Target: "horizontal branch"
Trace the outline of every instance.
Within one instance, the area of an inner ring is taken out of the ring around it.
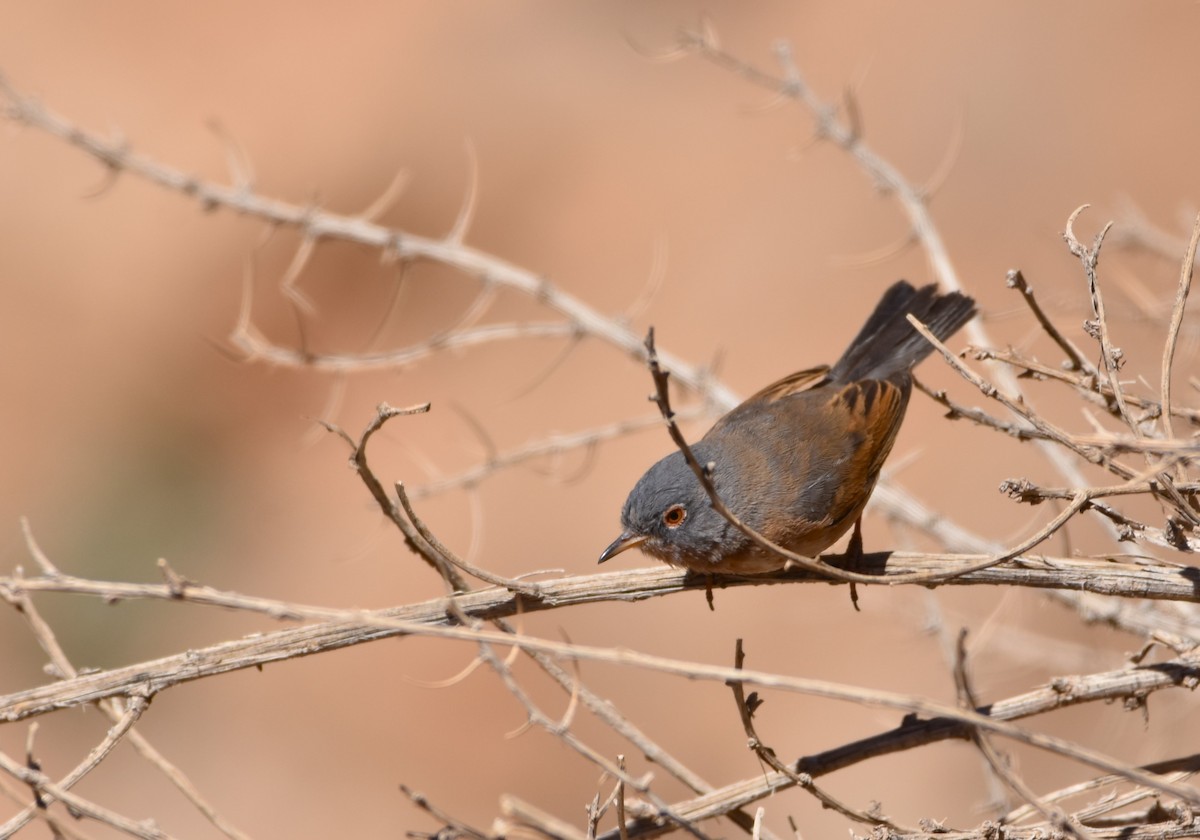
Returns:
[[[494,587],[455,596],[453,606],[444,598],[378,611],[341,610],[256,598],[177,580],[166,584],[107,583],[62,575],[0,578],[0,588],[16,591],[52,591],[94,595],[112,601],[141,598],[186,601],[260,613],[279,618],[320,620],[324,623],[266,633],[123,668],[107,670],[0,697],[0,720],[16,720],[149,687],[154,692],[194,679],[413,632],[421,627],[448,626],[456,621],[449,612],[485,620],[587,603],[642,600],[690,590],[790,583],[829,583],[827,578],[799,570],[749,577],[695,575],[663,565],[644,569],[569,577],[531,584],[525,595]],[[1128,561],[1067,558],[1018,558],[1000,565],[941,581],[938,585],[1011,585],[1072,590],[1130,597],[1200,602],[1200,568],[1140,565]],[[892,575],[951,568],[954,564],[978,562],[984,555],[868,554],[855,570],[879,573],[881,585]]]
[[[1131,818],[1127,823],[1105,827],[1088,827],[1088,836],[1094,840],[1170,840],[1200,837],[1200,819],[1171,819],[1165,822],[1151,822],[1146,814],[1147,819]],[[1058,837],[1060,834],[1048,834],[1046,826],[1020,827],[1000,826],[994,823],[985,823],[981,829],[965,831],[947,831],[937,828],[926,833],[912,834],[887,833],[879,835],[879,840],[991,840],[1002,837],[1006,840],[1044,840],[1048,837]]]
[[[507,646],[573,660],[643,669],[693,680],[741,683],[929,717],[943,717],[1069,758],[1178,798],[1194,807],[1200,807],[1200,790],[1166,780],[1091,749],[1054,736],[1021,728],[978,711],[965,709],[916,695],[857,687],[824,680],[712,665],[653,655],[626,649],[591,646],[463,626],[423,624],[398,618],[388,612],[313,610],[313,614],[337,615],[343,636],[339,646],[347,644],[346,632],[368,634],[365,640],[394,634],[426,636]],[[148,698],[171,685],[244,666],[254,653],[280,637],[271,633],[130,667],[81,677],[51,686],[0,699],[0,717],[19,719],[75,701],[61,696],[64,686],[72,696],[85,689],[84,701],[93,701],[117,692],[136,691]],[[316,635],[290,649],[292,656],[305,656],[320,650]],[[455,598],[443,603],[460,622],[462,617]],[[1195,681],[1194,664],[1178,681],[1187,686]],[[269,646],[267,662],[280,659],[278,646]],[[333,625],[319,625],[300,629],[300,633],[316,633]],[[1139,666],[1152,673],[1157,666]],[[250,645],[254,650],[238,649],[242,645]]]

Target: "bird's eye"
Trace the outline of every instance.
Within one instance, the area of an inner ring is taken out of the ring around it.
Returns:
[[[663,520],[666,525],[671,528],[676,528],[682,524],[687,517],[686,509],[681,505],[673,505],[663,513]]]

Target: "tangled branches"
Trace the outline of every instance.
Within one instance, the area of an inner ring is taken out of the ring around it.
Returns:
[[[1200,230],[1200,218],[1183,253],[1178,288],[1163,335],[1157,389],[1126,380],[1119,322],[1106,302],[1100,259],[1111,225],[1086,243],[1076,234],[1082,207],[1065,224],[1065,240],[1083,275],[1073,279],[1089,309],[1083,335],[1043,307],[1021,271],[1006,277],[1055,356],[1049,360],[993,340],[975,324],[969,350],[937,349],[980,399],[923,388],[952,418],[975,424],[983,445],[1036,446],[1059,477],[1053,484],[1015,475],[1000,488],[1008,500],[1055,510],[1031,537],[999,539],[929,511],[893,482],[880,488],[875,509],[942,548],[874,554],[846,570],[833,557],[807,561],[776,575],[706,580],[666,567],[585,575],[524,571],[510,576],[455,552],[419,512],[423,500],[455,489],[472,489],[514,466],[581,450],[590,457],[608,441],[662,425],[657,414],[531,440],[420,487],[382,479],[375,455],[381,429],[398,432],[429,404],[399,410],[384,404],[356,436],[327,416],[321,424],[348,446],[352,469],[391,527],[438,581],[443,595],[376,611],[318,606],[227,591],[192,581],[161,561],[161,584],[106,581],[65,573],[26,535],[36,572],[0,576],[0,595],[18,612],[52,664],[52,681],[0,696],[0,722],[31,722],[23,760],[0,754],[16,809],[0,827],[3,837],[40,818],[65,837],[75,831],[66,816],[88,818],[135,837],[170,837],[158,827],[130,819],[73,791],[78,782],[100,769],[118,744],[133,744],[225,837],[245,837],[139,730],[155,698],[196,681],[390,638],[429,638],[474,652],[466,673],[485,668],[523,710],[527,727],[541,730],[601,774],[595,790],[581,791],[573,822],[553,812],[553,805],[505,797],[491,827],[476,827],[457,815],[464,802],[438,802],[405,785],[402,794],[442,826],[434,837],[486,838],[533,834],[552,838],[641,837],[676,831],[706,838],[722,816],[753,837],[775,837],[769,819],[788,807],[771,795],[791,787],[804,792],[875,838],[979,838],[1200,836],[1194,745],[1141,764],[1045,731],[1039,719],[1055,710],[1108,703],[1143,711],[1152,696],[1193,692],[1200,679],[1199,573],[1189,560],[1200,545],[1200,491],[1194,378],[1185,380],[1177,362]],[[1083,621],[1100,621],[1134,637],[1141,649],[1118,667],[1071,675],[987,701],[973,682],[965,641],[953,653],[956,702],[752,667],[740,639],[731,640],[728,662],[710,662],[553,638],[523,628],[523,617],[552,611],[564,620],[587,603],[636,602],[640,610],[683,592],[829,583],[1037,588],[1074,607]],[[362,214],[346,216],[261,195],[247,179],[224,185],[198,179],[74,125],[0,79],[9,119],[62,140],[103,163],[114,176],[134,176],[200,203],[298,232],[300,243],[280,285],[302,324],[313,314],[299,281],[314,253],[327,241],[353,242],[403,270],[428,262],[453,269],[476,291],[453,324],[386,351],[329,353],[274,343],[254,326],[250,279],[228,345],[244,362],[339,375],[399,369],[452,350],[536,339],[603,344],[655,370],[654,385],[677,444],[685,443],[675,418],[707,416],[735,405],[736,395],[707,368],[642,343],[631,312],[611,318],[533,272],[466,244],[477,195],[473,187],[445,237],[424,237],[380,225],[375,218],[394,190]],[[85,672],[71,663],[35,602],[53,593],[72,593],[112,603],[136,599],[218,607],[291,625],[119,667]],[[997,810],[978,825],[954,828],[906,816],[860,790],[849,796],[826,789],[824,776],[950,740],[972,745],[992,775],[1021,804]],[[943,286],[961,287],[943,239],[926,210],[929,192],[915,187],[865,142],[852,99],[840,111],[815,97],[783,45],[775,51],[781,71],[769,74],[720,49],[709,31],[685,33],[667,57],[699,57],[797,104],[814,119],[816,137],[846,152],[878,188],[894,195]],[[743,733],[759,770],[711,781],[684,758],[684,751],[640,727],[582,665],[667,678],[681,697],[700,684],[727,685],[734,703],[727,723]],[[766,734],[772,712],[763,699],[788,693],[898,713],[900,721],[808,755]],[[41,768],[35,731],[65,708],[98,707],[113,726],[66,774]],[[1040,790],[1003,751],[1011,743],[1068,761],[1080,780],[1057,790]],[[1070,525],[1106,536],[1109,550],[1085,556],[1043,552]],[[490,320],[501,292],[519,296],[548,312],[547,320]],[[1035,405],[1028,391],[1034,382],[1049,402],[1084,408],[1089,428]],[[673,414],[665,379],[668,370],[687,403]],[[603,737],[624,744],[618,753],[596,743]],[[562,708],[551,710],[547,685]]]

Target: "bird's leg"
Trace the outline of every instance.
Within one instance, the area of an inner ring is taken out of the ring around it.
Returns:
[[[861,515],[855,521],[845,555],[847,560],[847,568],[854,569],[860,565],[864,556],[861,529]],[[860,612],[858,593],[855,582],[849,582],[851,602],[856,612]]]
[[[861,516],[856,520],[853,527],[852,534],[846,549],[845,556],[847,560],[847,566],[854,568],[858,567],[861,563],[864,557],[861,524],[862,520]]]

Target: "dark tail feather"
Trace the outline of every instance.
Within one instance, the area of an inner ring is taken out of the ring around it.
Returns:
[[[909,370],[933,351],[933,346],[912,327],[906,317],[910,313],[927,326],[938,339],[944,341],[975,315],[974,299],[957,292],[939,294],[934,284],[917,289],[902,279],[888,289],[860,332],[830,372],[831,378],[838,381],[850,381],[867,378],[884,379],[896,373]]]

